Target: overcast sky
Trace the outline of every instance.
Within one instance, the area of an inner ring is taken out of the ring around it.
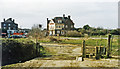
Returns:
[[[34,25],[32,24],[42,24],[44,29],[45,27],[46,29],[46,18],[50,18],[49,19],[56,17],[54,16],[60,16],[62,17],[64,13],[66,17],[67,16],[70,15],[71,17],[71,18],[75,24],[76,29],[77,28],[82,27],[87,24],[91,26],[92,27],[96,27],[111,28],[117,28],[118,26],[118,4],[117,0],[92,0],[89,2],[90,0],[0,0],[0,12],[2,16],[0,16],[0,21],[2,22],[4,17],[6,19],[12,17],[10,18],[14,18],[16,23],[18,23],[19,27],[24,28],[30,28]]]

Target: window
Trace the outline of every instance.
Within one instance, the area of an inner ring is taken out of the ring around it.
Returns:
[[[66,27],[67,28],[68,28],[67,24]]]
[[[54,25],[52,25],[51,24],[50,29],[54,29]]]
[[[12,28],[8,27],[9,30]]]
[[[6,24],[3,24],[3,26],[6,26]]]
[[[6,29],[6,27],[3,28]]]
[[[60,34],[60,31],[57,31],[57,34]]]
[[[14,30],[16,29],[14,28],[13,28]]]
[[[58,26],[55,27],[58,28]]]
[[[64,33],[62,30],[61,32],[62,36]]]
[[[8,24],[9,27],[11,24]]]
[[[58,23],[62,23],[62,20],[58,20]]]
[[[61,26],[58,27],[61,28]]]

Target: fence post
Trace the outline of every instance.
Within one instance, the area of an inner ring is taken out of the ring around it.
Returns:
[[[38,43],[38,56],[40,56],[40,43]]]
[[[86,49],[85,44],[85,40],[83,40],[82,45],[82,57],[85,58],[86,58]]]
[[[110,57],[110,43],[111,35],[108,35],[108,41],[107,52],[107,57]]]
[[[102,53],[101,49],[102,50],[100,45],[99,49],[100,47],[99,54],[101,57],[101,51]]]
[[[102,46],[100,46],[100,57],[102,57],[103,53],[103,51],[104,47]]]
[[[96,45],[95,50],[95,58],[98,59],[99,59],[98,47]]]
[[[38,58],[39,50],[39,43],[37,41],[36,46],[36,55]]]

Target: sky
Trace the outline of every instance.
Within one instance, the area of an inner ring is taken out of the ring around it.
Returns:
[[[43,26],[43,28],[45,28],[47,27],[46,22],[47,24],[47,18],[51,19],[57,16],[58,18],[59,16],[62,17],[64,13],[66,17],[67,16],[70,15],[71,17],[71,18],[75,24],[75,27],[78,28],[82,27],[87,24],[91,26],[92,27],[100,27],[109,29],[113,29],[118,28],[118,0],[0,0],[0,12],[1,14],[0,19],[1,23],[5,17],[5,19],[11,18],[15,19],[15,22],[18,23],[20,29],[21,28],[30,28],[35,24],[42,24]]]

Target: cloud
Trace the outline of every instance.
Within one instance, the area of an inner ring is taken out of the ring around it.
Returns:
[[[2,12],[2,16],[1,18],[0,16],[1,22],[3,18],[7,18],[11,17],[14,18],[19,25],[19,27],[29,27],[29,28],[33,26],[33,24],[39,24],[39,23],[43,25],[43,27],[46,27],[46,18],[50,18],[49,19],[56,17],[54,16],[62,16],[63,14],[70,15],[71,15],[71,17],[74,22],[76,27],[81,27],[86,24],[88,23],[89,24],[92,26],[96,27],[101,26],[105,28],[117,28],[117,2],[112,1],[114,0],[108,0],[114,2],[97,2],[97,0],[91,0],[94,2],[88,2],[88,0],[84,0],[87,2],[80,2],[80,0],[68,0],[70,1],[62,0],[58,1],[54,0],[1,0],[0,5],[1,3],[0,9],[3,11],[0,11],[1,14]]]

